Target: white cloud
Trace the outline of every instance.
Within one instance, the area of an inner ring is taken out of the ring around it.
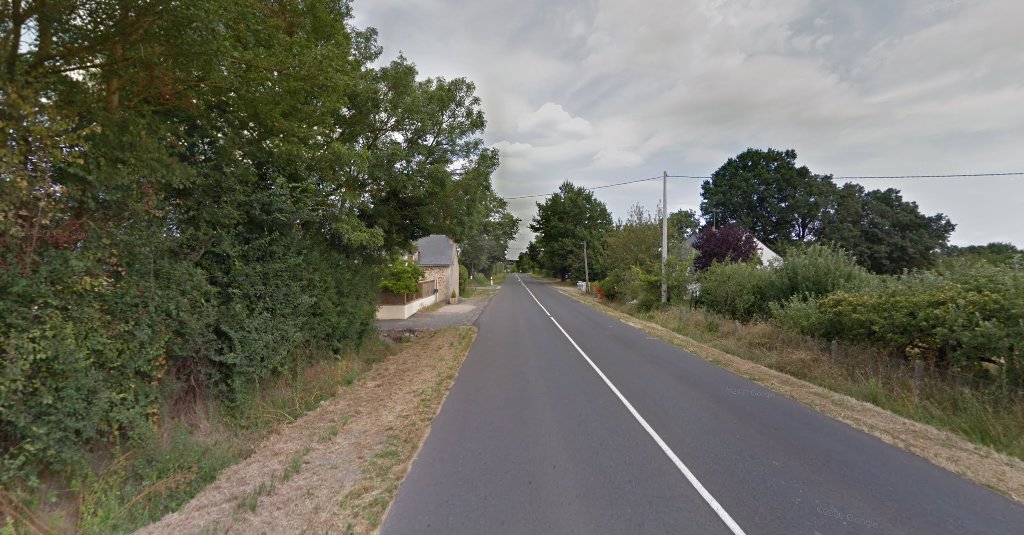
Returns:
[[[524,0],[520,3],[368,0],[356,3],[357,23],[378,26],[387,55],[403,50],[425,75],[466,76],[477,82],[489,123],[485,139],[502,152],[502,164],[495,177],[496,189],[507,196],[551,192],[566,178],[597,185],[661,173],[704,175],[749,145],[798,149],[801,161],[816,171],[844,175],[1024,170],[1023,133],[1019,125],[1024,124],[1024,47],[1020,46],[1019,20],[1024,19],[1024,3],[1013,0],[913,0],[881,3],[831,2],[824,0],[656,0],[640,3],[624,0],[589,0],[571,3]],[[948,213],[959,226],[953,241],[1012,240],[1024,246],[1024,225],[1013,217],[1015,199],[1024,198],[1024,180],[975,183],[969,192],[951,181],[872,183],[868,187],[898,187],[927,211]],[[617,216],[635,201],[654,208],[661,188],[642,185],[599,190]],[[669,207],[692,207],[699,203],[699,180],[671,182]],[[528,222],[535,199],[513,202],[513,209]]]
[[[553,138],[572,137],[582,137],[589,136],[592,132],[590,122],[580,117],[575,117],[570,114],[560,105],[548,101],[535,111],[520,118],[517,125],[519,133],[531,134]]]

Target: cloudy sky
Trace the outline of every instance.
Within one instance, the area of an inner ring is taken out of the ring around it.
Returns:
[[[707,175],[747,147],[793,148],[811,171],[841,176],[974,173],[1024,171],[1024,2],[1017,0],[647,0],[521,1],[355,0],[356,25],[378,27],[387,60],[403,52],[425,76],[467,77],[476,83],[489,122],[484,140],[501,151],[502,164],[493,181],[499,194],[508,197],[552,192],[565,178],[587,187],[661,175]],[[957,226],[951,242],[966,244],[1008,241],[1024,248],[1024,176],[987,178],[860,180],[867,188],[897,187],[927,213],[945,212]],[[618,219],[637,201],[654,211],[660,199],[661,184],[656,181],[596,191]],[[669,179],[669,210],[699,206],[699,179]],[[537,199],[510,200],[512,210],[525,221],[510,256],[525,248]]]

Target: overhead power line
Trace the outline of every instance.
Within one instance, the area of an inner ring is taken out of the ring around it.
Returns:
[[[922,178],[952,178],[975,177],[988,177],[1011,176],[1024,176],[1024,171],[1020,172],[988,173],[956,174],[928,175],[904,175],[882,176],[840,176],[832,177],[835,179],[899,179]]]
[[[661,179],[661,176],[647,178],[630,180],[621,182],[590,187],[584,189],[592,190],[601,189],[625,185]],[[547,193],[545,194],[523,195],[521,196],[505,197],[506,200],[510,200],[543,197],[548,197],[554,193]]]
[[[925,175],[884,175],[862,176],[832,176],[836,180],[884,179],[907,179],[930,178],[962,178],[987,177],[1024,176],[1024,171],[1017,172],[983,173],[949,174]],[[630,180],[610,184],[588,187],[584,189],[593,190],[615,187],[661,179],[661,176]],[[553,195],[553,193],[538,194],[504,197],[505,200],[511,200],[546,197]],[[679,175],[667,175],[667,178],[710,179],[710,176]]]

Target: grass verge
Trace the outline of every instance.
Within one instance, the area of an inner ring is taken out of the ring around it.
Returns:
[[[473,327],[456,327],[434,331],[420,331],[407,342],[398,343],[398,352],[377,364],[355,383],[297,420],[278,427],[256,446],[254,454],[224,470],[215,481],[179,510],[140,530],[140,535],[170,535],[185,533],[371,533],[378,529],[416,450],[424,437],[476,334]]]
[[[339,357],[313,348],[305,348],[297,354],[293,372],[256,386],[246,398],[228,407],[201,394],[185,402],[163,407],[159,421],[164,423],[143,439],[111,451],[99,452],[76,472],[46,475],[38,488],[7,489],[0,491],[0,533],[129,533],[176,510],[212,482],[223,469],[248,457],[260,441],[276,428],[297,419],[337,393],[338,389],[352,384],[376,363],[396,351],[395,344],[375,338],[367,341],[360,350]],[[262,495],[273,490],[257,487],[239,508],[254,508]],[[292,469],[293,474],[301,468],[301,458]]]
[[[501,273],[495,273],[493,277],[493,285],[490,284],[490,279],[481,274],[477,274],[476,278],[471,278],[467,283],[465,288],[462,289],[461,297],[465,298],[478,297],[490,297],[498,293],[500,286],[506,281],[508,274],[503,272]]]
[[[430,424],[438,412],[476,335],[475,328],[451,328],[440,332],[449,333],[447,346],[443,351],[441,364],[432,381],[418,392],[417,404],[390,430],[385,443],[362,467],[362,477],[357,483],[341,500],[342,515],[352,518],[347,527],[349,533],[373,533],[378,529],[415,455],[419,450],[428,433]]]
[[[940,378],[924,377],[914,394],[914,377],[901,367],[888,364],[867,350],[845,347],[835,360],[821,342],[764,324],[743,325],[697,311],[685,312],[672,308],[643,313],[628,305],[610,304],[568,289],[561,289],[566,295],[729,370],[908,451],[975,482],[1000,492],[1024,504],[1024,403],[1004,395],[950,383]]]

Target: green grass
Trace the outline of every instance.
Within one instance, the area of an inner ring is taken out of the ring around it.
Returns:
[[[482,273],[477,273],[474,277],[470,278],[464,288],[462,288],[460,296],[464,298],[492,295],[497,292],[493,288],[503,284],[507,281],[508,274],[504,272],[495,272],[490,279]],[[493,278],[493,286],[490,284]]]
[[[79,472],[51,477],[46,486],[38,488],[7,489],[3,496],[31,516],[30,520],[53,532],[110,533],[129,533],[176,510],[214,480],[223,469],[248,457],[263,437],[275,427],[295,420],[335,395],[338,389],[353,384],[377,362],[396,351],[395,344],[374,338],[366,341],[360,350],[340,357],[308,347],[295,357],[296,367],[291,372],[259,384],[245,397],[230,405],[221,404],[200,394],[184,406],[167,404],[160,413],[161,427],[136,442],[97,453],[94,459],[85,459]],[[273,491],[273,481],[267,481],[253,489],[239,505],[240,510],[255,511],[260,497]],[[304,453],[292,459],[282,475],[284,482],[301,472]],[[327,433],[332,439],[341,431],[334,426]],[[340,425],[347,424],[347,416]]]
[[[918,394],[914,394],[913,370],[904,362],[893,360],[867,348],[843,346],[836,361],[831,360],[829,343],[786,331],[772,324],[758,323],[742,325],[738,333],[734,321],[697,310],[680,312],[679,307],[643,312],[630,305],[604,302],[606,306],[638,318],[652,322],[708,346],[888,410],[904,417],[950,431],[972,442],[1024,460],[1024,398],[1001,388],[965,383],[936,371],[927,372],[920,382]]]
[[[273,493],[276,488],[276,483],[274,479],[269,479],[261,482],[242,498],[236,506],[236,511],[241,512],[247,511],[254,514],[257,511],[258,507],[259,498]]]
[[[303,457],[309,452],[309,448],[307,446],[301,454],[295,454],[292,458],[288,466],[286,466],[282,474],[282,480],[286,482],[290,480],[295,475],[301,472],[303,465]]]

